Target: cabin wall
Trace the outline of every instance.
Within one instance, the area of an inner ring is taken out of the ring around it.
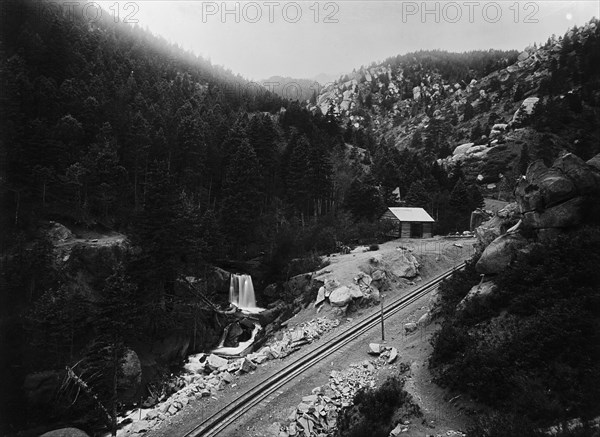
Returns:
[[[410,238],[411,234],[411,223],[409,222],[402,222],[401,227],[400,237],[403,238]]]
[[[432,227],[433,229],[432,223],[424,223],[423,226],[423,238],[431,238],[432,236]]]

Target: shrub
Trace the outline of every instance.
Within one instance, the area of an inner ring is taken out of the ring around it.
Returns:
[[[521,254],[513,265],[495,279],[499,290],[483,305],[476,300],[470,301],[462,312],[456,313],[452,309],[470,285],[467,271],[444,284],[441,289],[441,311],[445,317],[441,330],[433,338],[434,349],[430,361],[440,384],[462,391],[495,408],[502,414],[512,414],[538,428],[575,417],[591,417],[600,414],[600,350],[600,272],[597,267],[600,263],[600,230],[596,228],[585,228],[559,238],[552,242],[533,246],[529,252]],[[493,433],[476,434],[485,436],[528,435],[516,430],[503,433],[499,424]]]
[[[395,376],[388,378],[378,389],[361,389],[355,394],[353,406],[342,411],[338,416],[337,424],[339,437],[362,437],[366,436],[375,437],[386,437],[394,425],[393,419],[397,417],[404,419],[415,416],[422,416],[419,406],[414,403],[411,395],[403,389],[405,380]]]

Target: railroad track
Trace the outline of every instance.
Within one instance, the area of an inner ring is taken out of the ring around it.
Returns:
[[[340,335],[321,344],[317,348],[302,355],[280,372],[267,380],[260,382],[240,395],[225,408],[209,417],[190,431],[186,433],[183,437],[203,437],[216,436],[222,431],[245,413],[271,395],[287,383],[298,376],[311,367],[381,323],[381,314],[377,312],[357,322]],[[390,317],[438,287],[441,281],[452,275],[454,271],[464,268],[465,262],[439,275],[420,287],[406,295],[389,302],[384,309],[384,319]]]

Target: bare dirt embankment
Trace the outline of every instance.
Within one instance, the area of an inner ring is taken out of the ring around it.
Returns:
[[[429,339],[435,329],[435,324],[422,327],[408,335],[404,329],[404,324],[416,321],[429,310],[436,296],[427,296],[411,305],[396,315],[386,320],[386,345],[397,348],[399,357],[394,363],[377,365],[374,373],[375,383],[379,384],[406,364],[410,365],[406,387],[423,410],[424,418],[413,421],[402,436],[444,435],[451,430],[465,429],[468,424],[461,413],[453,404],[446,401],[450,396],[431,381],[432,377],[427,368],[427,360],[431,350]],[[331,255],[328,266],[314,274],[314,278],[320,280],[335,279],[342,285],[357,287],[354,280],[358,273],[367,269],[373,257],[379,258],[381,264],[391,265],[400,253],[407,250],[415,256],[420,264],[419,275],[413,278],[390,278],[382,293],[383,300],[403,295],[441,272],[459,264],[473,254],[473,239],[452,239],[435,238],[422,240],[396,240],[385,243],[376,251],[368,251],[358,248],[352,253],[343,255]],[[314,388],[327,386],[332,370],[343,372],[349,369],[351,364],[374,358],[367,355],[368,343],[381,341],[381,330],[376,328],[354,343],[337,352],[251,411],[244,418],[228,428],[221,434],[227,436],[273,436],[277,424],[284,424],[304,396],[311,395]],[[268,378],[283,368],[294,358],[293,354],[284,358],[265,362],[250,373],[239,376],[216,396],[200,399],[193,399],[176,415],[170,417],[147,435],[152,436],[180,435],[193,427],[193,423],[218,411],[228,404],[237,395],[264,378]],[[379,310],[377,306],[357,308],[350,307],[346,314],[325,302],[319,310],[311,304],[288,321],[286,330],[319,317],[338,318],[341,324],[311,344],[303,346],[303,351],[331,338],[357,320]]]

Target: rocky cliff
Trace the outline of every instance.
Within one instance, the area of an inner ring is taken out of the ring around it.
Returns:
[[[571,153],[567,153],[555,160],[551,167],[547,167],[542,161],[538,160],[530,164],[525,175],[519,181],[515,190],[516,203],[508,206],[482,225],[477,230],[478,242],[483,251],[476,267],[481,274],[492,275],[500,273],[516,258],[517,254],[536,242],[554,238],[557,234],[567,232],[582,225],[598,222],[597,209],[600,199],[600,169],[598,165],[600,154],[586,162]]]

